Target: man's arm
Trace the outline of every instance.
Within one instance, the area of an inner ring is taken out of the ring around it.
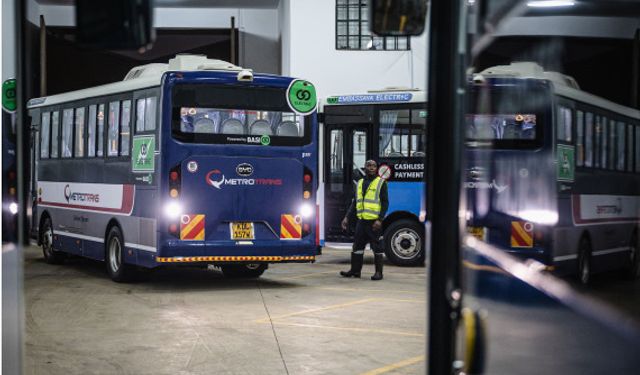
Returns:
[[[385,181],[382,186],[381,189],[380,194],[381,208],[380,215],[380,219],[383,219],[385,216],[389,206],[388,193],[387,182]]]

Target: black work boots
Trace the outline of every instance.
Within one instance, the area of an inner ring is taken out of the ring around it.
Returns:
[[[349,271],[340,271],[340,275],[344,277],[352,277],[361,278],[361,271],[363,264],[363,260],[364,254],[358,254],[351,252],[351,267]]]
[[[375,256],[374,260],[375,266],[375,272],[373,276],[371,276],[371,280],[377,281],[383,279],[383,268],[384,254],[382,253],[375,253],[374,256]]]

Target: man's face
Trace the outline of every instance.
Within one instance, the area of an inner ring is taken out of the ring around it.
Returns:
[[[375,176],[377,171],[377,163],[374,161],[367,161],[365,164],[365,169],[368,176]]]

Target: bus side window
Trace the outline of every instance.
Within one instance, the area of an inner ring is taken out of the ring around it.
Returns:
[[[96,130],[97,110],[97,106],[94,104],[89,106],[88,117],[88,128],[87,157],[96,157]]]
[[[608,137],[608,120],[605,116],[601,118],[602,134],[602,142],[601,161],[601,165],[603,169],[607,169],[609,164],[608,159],[608,155],[610,146],[607,141]]]
[[[633,145],[634,138],[633,131],[633,127],[631,124],[627,124],[627,166],[626,170],[630,172],[634,171],[633,170],[633,149],[634,143]]]
[[[122,102],[122,116],[120,136],[120,155],[125,156],[129,155],[130,138],[131,106],[131,100],[127,100]]]
[[[119,131],[120,109],[120,101],[109,102],[108,130],[108,135],[107,140],[108,144],[107,153],[108,156],[118,156],[119,146]]]
[[[46,112],[42,114],[40,137],[40,155],[41,159],[45,159],[49,158],[50,131],[50,112]]]
[[[559,108],[558,115],[557,137],[559,141],[571,142],[572,138],[571,130],[572,128],[572,109],[560,106]]]
[[[636,172],[640,172],[640,129],[636,124],[635,129],[635,170]]]
[[[624,122],[617,122],[617,141],[618,139],[617,148],[617,170],[621,171],[625,171],[625,136],[626,128]]]
[[[51,152],[50,154],[51,158],[59,158],[59,150],[60,140],[59,133],[60,135],[59,128],[59,113],[60,112],[56,111],[52,113],[51,126]]]
[[[62,158],[72,158],[73,142],[73,109],[63,109],[62,132],[62,140],[61,144],[62,148]]]
[[[136,122],[135,129],[136,133],[139,133],[144,132],[145,128],[145,114],[146,100],[145,98],[141,98],[136,100]]]
[[[146,98],[145,103],[146,101],[145,110],[145,128],[144,126],[145,131],[152,131],[156,129],[156,108],[157,98],[154,96]]]
[[[84,156],[85,126],[85,109],[81,107],[82,108],[76,108],[75,113],[75,132],[74,155],[76,157],[82,157]]]
[[[584,115],[582,111],[576,111],[576,134],[577,132],[576,141],[576,166],[583,166],[585,158],[584,139]]]
[[[616,128],[614,120],[610,120],[609,125],[608,133],[609,139],[609,157],[608,168],[612,170],[616,170]]]
[[[593,114],[589,113],[586,113],[585,118],[585,167],[592,167],[594,158],[593,139]]]
[[[104,155],[104,129],[105,109],[105,105],[101,103],[98,107],[97,122],[98,127],[97,130],[97,145],[96,156],[101,157]]]

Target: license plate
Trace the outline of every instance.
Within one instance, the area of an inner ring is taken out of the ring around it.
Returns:
[[[482,227],[467,227],[467,232],[476,238],[482,241],[485,241],[486,237],[486,228]]]
[[[232,222],[230,224],[231,240],[254,240],[254,229],[253,222]]]

